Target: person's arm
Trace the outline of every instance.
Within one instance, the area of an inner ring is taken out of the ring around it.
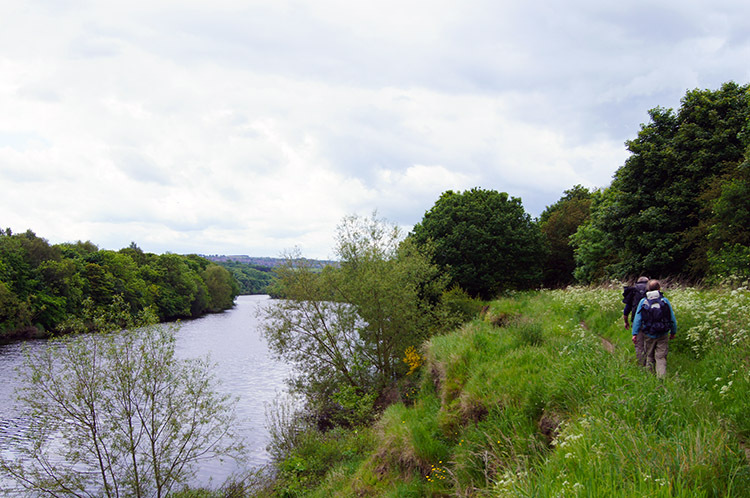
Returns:
[[[641,324],[641,306],[643,299],[638,303],[633,321],[632,328],[632,332],[633,342],[636,343],[636,338],[640,328]]]
[[[677,330],[677,326],[676,317],[674,313],[673,307],[667,298],[664,298],[668,305],[669,306],[671,323],[670,332],[670,340],[674,338],[676,334]]]
[[[635,309],[635,315],[633,318],[633,336],[638,335],[638,332],[641,328],[641,306],[646,299],[645,296],[638,304]]]

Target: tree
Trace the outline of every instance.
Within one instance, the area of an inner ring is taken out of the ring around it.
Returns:
[[[570,238],[577,230],[580,225],[589,218],[592,196],[590,191],[579,184],[570,189],[565,191],[563,197],[553,205],[547,207],[540,216],[539,223],[541,231],[545,238],[547,249],[547,257],[545,262],[543,282],[546,287],[560,287],[572,283],[574,279],[575,263],[574,252]]]
[[[29,303],[19,301],[15,295],[1,279],[0,281],[0,337],[7,332],[16,330],[31,326],[32,320]]]
[[[227,269],[232,275],[239,285],[238,293],[243,295],[256,294],[264,294],[268,292],[268,288],[272,283],[273,278],[271,268],[257,266],[250,264],[231,260],[224,262],[219,262],[218,265]]]
[[[100,250],[90,259],[95,261],[104,268],[111,278],[114,293],[122,295],[125,300],[134,312],[142,309],[151,304],[147,298],[147,284],[140,276],[136,262],[130,254],[126,253],[107,250]]]
[[[239,289],[236,281],[228,270],[216,264],[209,264],[201,275],[208,291],[210,302],[208,307],[209,311],[214,312],[233,307],[234,299],[237,296]]]
[[[445,284],[436,267],[410,242],[402,243],[399,229],[374,215],[370,218],[346,217],[338,229],[336,252],[340,258],[339,266],[328,266],[319,272],[297,252],[288,254],[285,265],[277,268],[277,285],[283,299],[272,302],[264,311],[264,333],[274,354],[295,366],[295,375],[291,381],[293,389],[303,396],[309,409],[315,413],[321,425],[341,423],[346,417],[346,407],[338,402],[354,393],[355,399],[371,401],[406,373],[402,359],[407,346],[417,346],[434,331],[438,321],[440,296]]]
[[[709,247],[707,257],[710,267],[710,277],[721,280],[732,279],[742,282],[750,279],[750,234],[747,229],[750,224],[750,146],[743,162],[720,184],[720,191],[715,200],[710,204],[711,210],[711,216],[707,222],[708,241]]]
[[[586,283],[601,282],[610,274],[612,266],[618,262],[618,252],[611,233],[603,222],[604,214],[609,212],[615,202],[615,198],[617,194],[613,187],[602,190],[593,191],[589,218],[581,224],[570,238],[570,243],[574,250],[574,257],[576,266],[574,272],[575,281]]]
[[[625,143],[632,154],[616,173],[612,185],[613,201],[601,215],[599,228],[607,233],[618,250],[618,263],[612,266],[610,276],[621,278],[646,273],[653,276],[681,274],[696,279],[704,277],[708,271],[707,256],[709,245],[708,231],[712,214],[708,207],[721,190],[717,185],[741,163],[750,140],[750,104],[749,87],[726,82],[719,90],[693,90],[686,94],[677,113],[670,109],[656,108],[649,111],[650,122],[642,126],[636,138]]]
[[[233,400],[216,392],[217,383],[207,360],[181,360],[175,357],[174,331],[164,327],[148,326],[119,333],[79,336],[65,341],[55,340],[37,356],[27,355],[23,371],[25,384],[19,393],[19,400],[30,417],[29,442],[18,459],[13,461],[0,457],[0,471],[34,495],[61,497],[166,497],[174,487],[189,480],[198,461],[208,458],[240,456],[241,446],[231,433],[234,423]],[[122,316],[131,316],[121,300]]]
[[[176,254],[167,253],[157,257],[153,263],[147,265],[148,271],[143,273],[145,281],[155,285],[155,292],[154,301],[157,306],[160,318],[169,319],[193,316],[194,309],[192,305],[200,290],[199,285],[203,285],[200,278],[189,266],[184,257]]]
[[[472,295],[488,299],[505,290],[533,288],[541,283],[544,251],[542,235],[523,208],[521,200],[496,191],[476,188],[463,192],[446,191],[424,216],[423,220],[414,227],[411,235],[419,246],[433,243],[433,261],[449,275],[452,283],[459,286]]]

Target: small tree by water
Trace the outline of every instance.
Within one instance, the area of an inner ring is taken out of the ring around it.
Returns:
[[[27,443],[13,459],[0,455],[0,473],[16,481],[25,491],[25,495],[63,497],[165,497],[177,486],[193,478],[196,463],[206,458],[241,457],[243,447],[233,435],[235,400],[216,391],[217,382],[208,359],[178,359],[175,355],[175,327],[151,325],[119,333],[81,335],[63,342],[56,340],[40,354],[26,357],[22,374],[24,383],[18,392],[18,399],[31,419]]]
[[[374,399],[406,375],[408,369],[402,360],[405,350],[420,344],[438,330],[446,313],[441,306],[441,298],[446,282],[428,256],[410,241],[404,240],[398,227],[372,214],[370,218],[347,216],[338,227],[336,250],[340,265],[317,271],[297,252],[290,254],[285,265],[276,268],[278,292],[284,299],[271,302],[263,311],[264,333],[272,352],[296,367],[291,383],[293,392],[302,396],[307,406],[318,418],[321,424],[348,425],[360,423],[371,417]]]

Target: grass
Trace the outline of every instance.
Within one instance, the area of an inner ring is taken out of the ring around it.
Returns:
[[[317,435],[317,439],[297,449],[280,467],[288,482],[307,483],[297,489],[289,486],[274,496],[473,497],[525,496],[530,497],[691,497],[750,496],[750,468],[745,448],[750,436],[750,294],[747,289],[724,290],[666,289],[678,318],[678,336],[670,345],[667,379],[660,380],[637,366],[629,331],[623,329],[620,288],[578,288],[565,290],[525,293],[494,301],[486,314],[451,334],[433,337],[422,348],[424,362],[414,374],[422,377],[411,403],[389,406],[375,426],[357,434]],[[601,346],[603,337],[614,348],[610,351]]]

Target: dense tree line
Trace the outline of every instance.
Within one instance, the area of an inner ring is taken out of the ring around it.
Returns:
[[[649,112],[650,122],[643,125],[637,137],[625,143],[631,155],[617,171],[610,186],[593,194],[589,218],[577,229],[572,241],[575,250],[575,278],[586,283],[608,278],[624,278],[644,273],[655,277],[678,276],[691,281],[732,277],[746,278],[750,277],[750,160],[750,87],[727,82],[718,90],[695,90],[687,92],[678,111],[656,107]]]
[[[91,242],[78,242],[53,245],[30,230],[17,234],[8,229],[0,231],[0,333],[4,336],[67,331],[99,310],[109,309],[113,303],[124,303],[127,312],[134,315],[148,308],[161,320],[191,317],[230,308],[239,292],[238,284],[228,270],[195,255],[184,256],[170,253],[159,255],[144,252],[134,244],[118,251],[101,250]]]
[[[230,260],[228,261],[217,262],[217,264],[225,268],[230,272],[237,282],[239,286],[239,294],[243,295],[266,294],[270,292],[269,286],[273,283],[274,278],[273,273],[273,268],[250,264],[237,261]]]
[[[592,191],[576,184],[532,222],[523,209],[520,200],[492,190],[472,189],[467,192],[445,192],[410,234],[418,245],[433,245],[433,260],[456,284],[474,296],[488,298],[504,291],[542,286],[558,287],[576,283],[595,283],[611,279],[626,279],[645,274],[655,277],[670,277],[692,282],[750,278],[750,86],[727,82],[718,90],[691,90],[683,97],[679,111],[658,107],[649,111],[650,122],[642,125],[637,137],[625,143],[631,155],[616,172],[610,186]]]

